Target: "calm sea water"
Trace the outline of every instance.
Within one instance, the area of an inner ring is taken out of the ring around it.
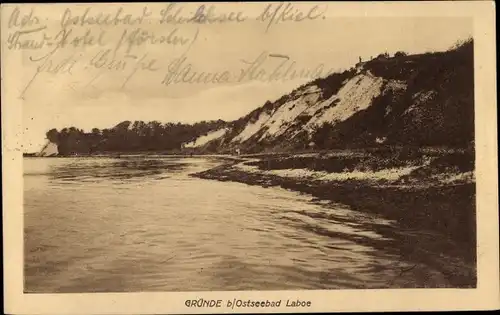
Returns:
[[[122,158],[24,158],[25,292],[103,292],[148,291],[258,290],[326,289],[448,286],[447,275],[443,268],[446,259],[419,247],[423,257],[417,261],[410,261],[405,254],[415,238],[439,239],[428,233],[402,230],[395,222],[374,215],[353,211],[344,205],[313,200],[310,196],[278,188],[266,188],[238,183],[198,179],[188,175],[219,165],[220,160],[204,158],[179,158],[130,157]]]

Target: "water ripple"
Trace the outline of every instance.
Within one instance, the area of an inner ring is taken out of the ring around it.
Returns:
[[[307,289],[381,288],[390,287],[423,287],[446,283],[446,277],[435,260],[436,254],[419,252],[426,260],[414,253],[416,240],[433,239],[432,235],[414,231],[405,232],[394,222],[375,215],[353,211],[344,205],[315,200],[309,196],[277,188],[264,188],[237,183],[206,180],[189,177],[188,174],[215,166],[219,162],[203,159],[193,159],[128,157],[124,158],[25,159],[25,292],[101,292]]]

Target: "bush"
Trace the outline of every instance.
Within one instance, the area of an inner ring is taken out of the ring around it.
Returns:
[[[390,57],[388,53],[386,52],[387,53],[382,53],[377,56],[376,59],[381,59],[388,58]]]
[[[394,57],[403,57],[407,56],[407,53],[403,51],[399,51],[395,53]]]
[[[331,142],[331,138],[330,138],[333,131],[334,127],[333,123],[326,122],[321,125],[322,126],[317,126],[314,131],[312,135],[312,139],[311,140],[321,149],[328,148]]]
[[[306,114],[302,114],[298,116],[297,119],[301,125],[304,125],[311,120],[312,116],[313,115]]]

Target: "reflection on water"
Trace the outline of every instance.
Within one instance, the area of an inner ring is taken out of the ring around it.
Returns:
[[[430,252],[422,259],[409,259],[408,251],[417,252],[410,234],[402,232],[396,223],[374,215],[352,211],[346,205],[315,201],[308,196],[278,188],[265,188],[237,183],[197,179],[188,175],[219,165],[219,161],[199,158],[151,158],[131,157],[115,159],[107,158],[24,159],[25,221],[25,292],[96,292],[153,291],[253,290],[415,287],[448,285],[447,276]]]
[[[41,173],[33,172],[25,173],[25,176],[48,174],[51,179],[77,183],[91,181],[95,182],[102,181],[110,181],[137,180],[141,180],[145,177],[152,179],[160,179],[168,177],[170,173],[176,173],[182,171],[187,164],[176,161],[170,161],[166,159],[125,158],[121,159],[111,160],[103,159],[95,160],[89,159],[85,160],[79,159],[72,159],[67,163],[60,165],[59,163],[43,168],[46,165],[39,165]]]

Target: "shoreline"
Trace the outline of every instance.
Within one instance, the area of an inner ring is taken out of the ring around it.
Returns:
[[[444,146],[413,147],[398,145],[387,146],[361,147],[341,149],[307,149],[303,150],[267,152],[267,151],[256,153],[243,153],[239,156],[226,151],[222,151],[226,153],[221,153],[197,151],[189,151],[185,152],[177,151],[105,151],[89,153],[39,155],[34,152],[23,152],[23,157],[36,158],[64,158],[87,157],[110,157],[133,156],[162,156],[185,157],[227,156],[244,159],[255,157],[264,157],[297,156],[338,154],[342,154],[346,152],[351,152],[348,154],[360,154],[374,152],[386,152],[402,150],[408,148],[426,153],[441,152],[463,152],[469,149],[462,147]]]
[[[23,155],[23,158],[46,158],[53,159],[76,158],[116,158],[139,157],[163,157],[186,158],[208,158],[235,159],[239,159],[240,157],[228,154],[192,154],[194,155],[186,154],[158,153],[159,152],[150,153],[118,153],[102,154],[80,155],[57,155],[45,156],[27,155]]]
[[[189,175],[193,177],[212,180],[237,182],[264,187],[278,187],[311,195],[314,199],[343,203],[358,211],[378,214],[397,221],[407,227],[430,229],[438,232],[465,245],[475,244],[475,181],[464,181],[456,183],[440,182],[430,179],[419,178],[410,183],[396,180],[379,180],[343,178],[336,178],[331,175],[344,175],[346,171],[309,171],[309,177],[303,166],[298,166],[292,160],[292,165],[269,167],[265,170],[248,164],[268,164],[274,160],[281,160],[286,158],[321,160],[325,155],[319,152],[255,154],[238,156],[227,154],[163,154],[156,152],[146,153],[137,153],[81,155],[77,156],[52,156],[48,158],[131,158],[135,157],[186,158],[218,158],[223,162],[216,167]],[[351,152],[350,158],[361,159],[357,152]],[[329,179],[315,178],[316,173]],[[23,156],[27,158],[46,158],[48,157]],[[474,231],[468,235],[462,231]],[[359,172],[363,175],[369,172]],[[332,154],[339,157],[338,153]]]
[[[240,163],[244,163],[246,159],[240,158],[228,162],[208,170],[193,174],[190,176],[206,179],[237,182],[264,187],[278,187],[311,195],[316,199],[344,203],[358,210],[383,215],[415,228],[424,227],[443,232],[447,235],[462,242],[472,242],[473,238],[463,233],[463,229],[457,228],[464,222],[475,221],[474,199],[475,195],[475,183],[439,184],[427,186],[423,185],[378,185],[361,181],[337,181],[321,181],[305,178],[288,178],[270,174],[249,172],[234,167]],[[438,207],[441,212],[432,212],[431,207],[423,207],[420,212],[400,210],[396,205],[414,208],[419,204],[429,206]],[[457,206],[461,205],[473,211],[467,212],[452,211],[453,205]],[[445,216],[454,214],[450,219]],[[454,223],[453,227],[445,223]],[[393,207],[386,205],[393,203]],[[440,204],[434,205],[437,201]]]
[[[260,170],[253,171],[239,166],[258,161],[267,163],[271,157],[256,159],[241,157],[227,162],[208,170],[190,175],[198,178],[222,181],[230,181],[265,187],[279,187],[289,190],[310,195],[317,201],[327,201],[344,204],[356,211],[376,214],[397,222],[406,229],[436,232],[446,240],[457,244],[462,248],[452,255],[459,257],[468,264],[476,264],[476,223],[475,194],[476,190],[475,181],[467,180],[455,183],[447,182],[442,183],[425,180],[402,183],[397,181],[343,180],[324,180],[308,177],[287,177]]]
[[[323,182],[309,179],[287,178],[268,174],[248,172],[234,167],[240,163],[244,163],[249,159],[242,159],[228,162],[211,169],[190,175],[198,178],[222,181],[229,181],[264,187],[280,187],[288,190],[311,195],[314,201],[324,201],[343,204],[360,213],[372,213],[397,222],[404,230],[395,233],[373,225],[375,230],[397,240],[391,251],[414,263],[432,265],[441,270],[453,287],[462,288],[473,288],[477,286],[475,195],[475,183],[463,183],[454,185],[430,186],[377,186],[372,183],[352,182]],[[431,256],[437,259],[429,259],[429,252],[433,252]],[[445,265],[439,259],[444,259]]]
[[[405,155],[390,153],[376,154],[344,151],[326,153],[312,152],[246,155],[239,156],[219,154],[195,155],[122,154],[117,158],[174,158],[215,159],[220,162],[188,176],[201,179],[243,183],[266,188],[277,187],[311,196],[311,202],[343,204],[361,215],[368,213],[378,215],[395,223],[397,229],[374,225],[369,228],[394,241],[389,251],[416,264],[430,265],[441,270],[453,287],[468,288],[476,286],[476,253],[475,182],[474,177],[456,176],[471,173],[470,168],[472,152],[465,154],[450,153]],[[89,158],[113,158],[118,156],[106,155],[94,155]],[[66,158],[88,158],[90,156],[67,156]],[[449,181],[452,177],[460,180]]]

